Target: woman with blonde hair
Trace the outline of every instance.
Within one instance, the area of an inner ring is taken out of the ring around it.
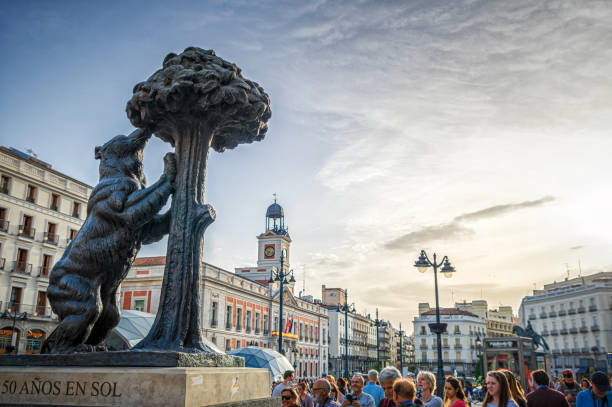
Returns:
[[[487,391],[486,396],[481,407],[518,407],[511,394],[507,378],[502,372],[496,371],[491,371],[487,373],[486,381]]]
[[[502,373],[505,375],[508,382],[510,393],[513,399],[518,405],[520,407],[527,407],[528,405],[527,401],[524,395],[524,392],[519,382],[511,371],[507,370],[503,370]]]
[[[443,407],[443,403],[442,399],[438,397],[433,394],[436,388],[436,379],[435,375],[431,372],[427,371],[421,371],[417,376],[417,383],[418,387],[422,389],[421,396],[421,400],[425,407]]]

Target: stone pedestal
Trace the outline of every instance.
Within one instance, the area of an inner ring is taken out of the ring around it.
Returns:
[[[0,366],[0,406],[14,405],[97,406],[123,406],[174,407],[223,405],[242,406],[271,406],[276,401],[269,398],[271,385],[269,372],[265,369],[258,369],[239,367],[53,367],[46,366],[37,367]]]

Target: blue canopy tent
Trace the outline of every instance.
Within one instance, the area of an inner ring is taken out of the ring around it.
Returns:
[[[245,366],[255,368],[267,368],[270,372],[272,381],[281,381],[284,372],[288,370],[294,371],[293,367],[287,358],[278,352],[271,349],[256,347],[246,347],[233,350],[228,353],[230,355],[243,357],[245,360]]]

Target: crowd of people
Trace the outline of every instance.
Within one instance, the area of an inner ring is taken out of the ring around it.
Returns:
[[[409,377],[402,377],[398,369],[386,366],[379,374],[376,370],[370,370],[365,378],[361,375],[354,375],[350,381],[350,389],[346,379],[328,375],[318,380],[301,380],[294,385],[294,374],[292,370],[284,373],[282,382],[274,383],[272,397],[281,397],[283,407],[402,407],[410,406],[433,407],[467,407],[471,405],[473,389],[471,382],[454,377],[446,377],[444,384],[444,397],[440,398],[434,394],[437,385],[435,373],[425,371],[420,371],[415,380]],[[525,392],[516,376],[510,370],[489,371],[483,383],[482,395],[482,407],[612,407],[612,375],[609,379],[605,373],[597,372],[577,383],[571,370],[565,371],[561,380],[552,380],[545,370],[536,370],[531,374],[535,388],[530,392]]]

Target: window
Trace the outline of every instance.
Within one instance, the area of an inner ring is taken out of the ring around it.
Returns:
[[[251,315],[252,315],[250,310],[247,310],[246,313],[246,331],[249,332],[251,331],[251,322],[252,320]]]
[[[20,287],[12,287],[11,291],[10,304],[10,308],[11,312],[19,312],[20,310],[22,292],[22,288]]]
[[[145,306],[144,301],[145,303],[144,299],[139,299],[134,301],[134,309],[138,311],[144,312]]]
[[[255,332],[258,333],[260,332],[260,313],[256,313],[255,316]]]
[[[50,209],[57,211],[59,210],[59,195],[55,194],[51,194],[50,203]]]
[[[75,217],[80,217],[80,203],[76,202],[73,203],[73,207],[72,216]]]
[[[242,330],[242,308],[237,308],[236,313],[237,318],[236,319],[236,329],[238,330]]]
[[[232,306],[230,305],[229,304],[226,308],[226,329],[231,329],[232,325]]]
[[[56,233],[57,225],[54,223],[49,222],[47,225],[47,229],[44,235],[44,241],[48,243],[55,244],[57,244],[58,238],[58,237]]]
[[[303,338],[303,323],[300,323],[299,328],[299,339],[302,340]]]
[[[41,269],[39,275],[46,276],[48,276],[51,266],[51,255],[45,254],[43,254]]]
[[[37,188],[35,186],[29,185],[27,187],[26,199],[28,202],[35,203],[36,195]]]
[[[26,272],[28,267],[27,260],[28,262],[28,250],[20,248],[18,248],[17,254],[17,258],[15,266],[15,271]]]
[[[32,227],[33,221],[33,217],[28,215],[24,215],[23,218],[21,226],[20,225],[19,235],[31,238],[33,238],[34,233],[34,229]]]
[[[2,175],[0,179],[0,193],[8,194],[9,193],[10,177],[3,175]]]
[[[211,320],[210,323],[211,327],[216,327],[217,325],[218,304],[218,302],[212,302]]]
[[[310,325],[310,332],[309,337],[310,341],[313,341],[313,327],[314,326]]]
[[[268,315],[264,315],[263,320],[263,328],[264,334],[268,334],[269,327],[268,326]]]
[[[226,339],[225,342],[225,348],[226,352],[231,350],[231,341],[230,339]]]
[[[8,230],[9,223],[7,220],[6,222],[7,210],[6,208],[0,208],[0,231],[5,232],[9,231]]]

